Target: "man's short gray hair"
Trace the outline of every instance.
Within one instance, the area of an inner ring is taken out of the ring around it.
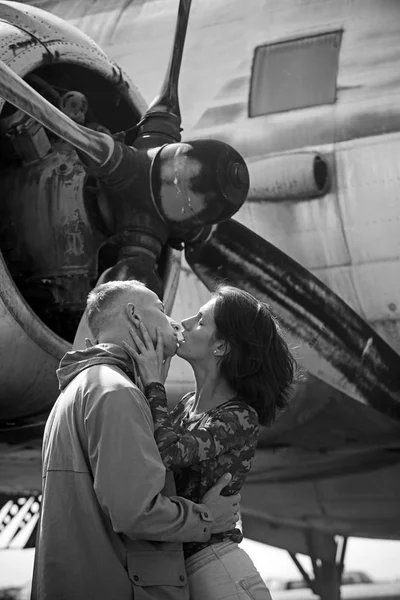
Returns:
[[[88,295],[86,307],[86,318],[89,329],[96,340],[108,318],[115,308],[117,300],[126,292],[133,293],[147,287],[143,282],[135,280],[128,280],[126,281],[111,281],[100,285],[94,288]]]

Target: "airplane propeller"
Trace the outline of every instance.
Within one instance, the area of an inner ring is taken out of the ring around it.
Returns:
[[[280,250],[244,226],[231,219],[216,226],[211,237],[202,244],[186,246],[186,260],[196,275],[209,289],[213,289],[216,279],[246,290],[268,304],[299,344],[307,343],[297,349],[300,355],[304,354],[303,365],[320,378],[328,371],[328,383],[360,399],[376,409],[400,420],[400,356],[355,312],[329,288],[307,270]]]
[[[214,140],[196,140],[180,144],[181,120],[178,95],[178,81],[190,9],[191,0],[180,0],[172,54],[161,91],[135,128],[137,135],[133,146],[128,146],[106,134],[88,129],[76,123],[37,93],[5,64],[0,62],[0,94],[9,102],[41,123],[48,129],[75,147],[87,172],[100,181],[106,197],[106,206],[99,207],[100,216],[111,233],[110,241],[121,248],[112,275],[116,279],[140,277],[162,297],[163,291],[156,267],[163,247],[170,240],[175,246],[189,240],[200,239],[208,234],[211,225],[226,219],[233,215],[245,201],[249,186],[248,170],[242,157],[227,144]]]
[[[113,279],[127,279],[139,276],[162,297],[163,291],[156,267],[163,247],[168,241],[176,245],[185,243],[188,263],[203,282],[210,288],[221,274],[226,281],[251,292],[257,297],[268,302],[273,310],[298,339],[307,342],[301,350],[313,359],[309,363],[318,365],[316,376],[330,369],[331,384],[400,419],[400,357],[353,311],[330,290],[306,270],[268,242],[234,221],[227,221],[245,201],[249,187],[249,174],[243,158],[227,144],[213,140],[199,140],[181,143],[181,117],[178,94],[178,82],[191,4],[191,0],[180,0],[172,54],[161,90],[135,128],[136,138],[132,146],[116,141],[109,135],[89,129],[76,123],[46,100],[0,60],[0,95],[8,101],[76,148],[87,172],[98,178],[105,192],[107,205],[102,217],[111,233],[110,240],[121,248],[116,263],[108,272]],[[208,240],[212,225],[217,225],[216,229]],[[196,246],[189,244],[205,240]]]

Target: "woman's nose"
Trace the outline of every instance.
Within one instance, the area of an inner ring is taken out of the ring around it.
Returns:
[[[190,319],[186,319],[181,321],[181,328],[186,331],[188,330],[188,323]]]

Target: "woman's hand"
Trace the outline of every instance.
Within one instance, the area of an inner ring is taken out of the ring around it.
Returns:
[[[171,361],[171,357],[164,360],[164,355],[163,342],[160,330],[156,327],[156,333],[157,337],[156,346],[154,346],[147,329],[141,321],[139,327],[142,338],[132,328],[129,330],[134,346],[130,345],[124,341],[122,342],[125,349],[133,360],[139,372],[140,377],[144,386],[152,382],[158,382],[164,384],[167,377]]]

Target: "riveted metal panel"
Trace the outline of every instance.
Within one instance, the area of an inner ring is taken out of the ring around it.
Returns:
[[[355,264],[400,259],[400,205],[399,201],[400,187],[400,163],[398,159],[400,151],[400,135],[394,134],[361,140],[357,140],[340,145],[336,150],[337,170],[337,183],[339,192],[339,201],[351,262]]]
[[[328,165],[331,180],[330,191],[324,196],[320,198],[313,198],[296,201],[262,202],[252,202],[251,196],[234,218],[239,221],[281,249],[310,270],[335,265],[349,264],[349,256],[343,230],[342,218],[337,196],[338,190],[336,182],[335,158],[329,148],[325,147],[322,153]],[[291,156],[289,152],[286,156],[288,161]],[[265,156],[266,165],[269,157]]]

